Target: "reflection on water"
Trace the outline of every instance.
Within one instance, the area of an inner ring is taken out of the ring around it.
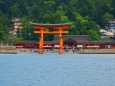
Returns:
[[[115,77],[114,79],[115,73],[115,55],[113,54],[90,54],[85,55],[85,54],[80,55],[78,54],[65,54],[61,55],[53,53],[48,53],[43,55],[35,54],[0,54],[0,86],[115,86]]]

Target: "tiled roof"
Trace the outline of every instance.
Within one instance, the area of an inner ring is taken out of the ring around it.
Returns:
[[[85,41],[83,42],[91,40],[89,39],[91,38],[87,35],[63,35],[63,40],[64,42],[68,40],[69,39],[75,40],[77,43],[77,41],[81,42]],[[52,41],[56,42],[54,41],[59,41],[59,35],[55,35],[54,38],[55,39]]]
[[[46,24],[38,23],[28,22],[32,25],[36,25],[43,26],[57,26],[70,25],[74,23],[72,22],[66,23],[54,24]]]
[[[38,43],[38,41],[32,40],[25,40],[21,42],[24,43],[34,43],[34,44]]]
[[[88,43],[96,43],[96,44],[100,43],[107,44],[105,43],[115,44],[115,40],[111,39],[101,39],[98,41],[90,41],[90,37],[87,35],[63,35],[63,42],[75,42],[79,44]],[[44,41],[45,44],[59,44],[59,35],[55,35],[54,38],[54,40],[52,41]],[[23,43],[39,43],[39,41],[23,41]]]

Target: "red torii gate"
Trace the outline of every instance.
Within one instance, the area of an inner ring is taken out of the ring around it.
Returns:
[[[67,34],[68,33],[68,29],[66,28],[70,28],[69,27],[73,22],[68,23],[56,24],[42,24],[38,23],[28,22],[36,29],[38,30],[34,30],[35,35],[36,34],[40,34],[39,48],[39,53],[42,54],[43,52],[44,37],[44,34],[59,34],[59,46],[60,44],[59,49],[59,53],[62,54],[63,52],[63,41],[62,34]]]

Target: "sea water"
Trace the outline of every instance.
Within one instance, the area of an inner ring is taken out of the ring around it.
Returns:
[[[115,54],[61,54],[63,55],[52,53],[48,53],[50,54],[42,54],[44,55],[36,54],[0,54],[0,86],[115,86]]]

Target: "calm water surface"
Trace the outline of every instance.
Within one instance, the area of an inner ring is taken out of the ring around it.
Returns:
[[[57,54],[46,54],[42,55],[36,54],[0,54],[0,86],[115,86],[115,54],[65,54],[61,55]]]

